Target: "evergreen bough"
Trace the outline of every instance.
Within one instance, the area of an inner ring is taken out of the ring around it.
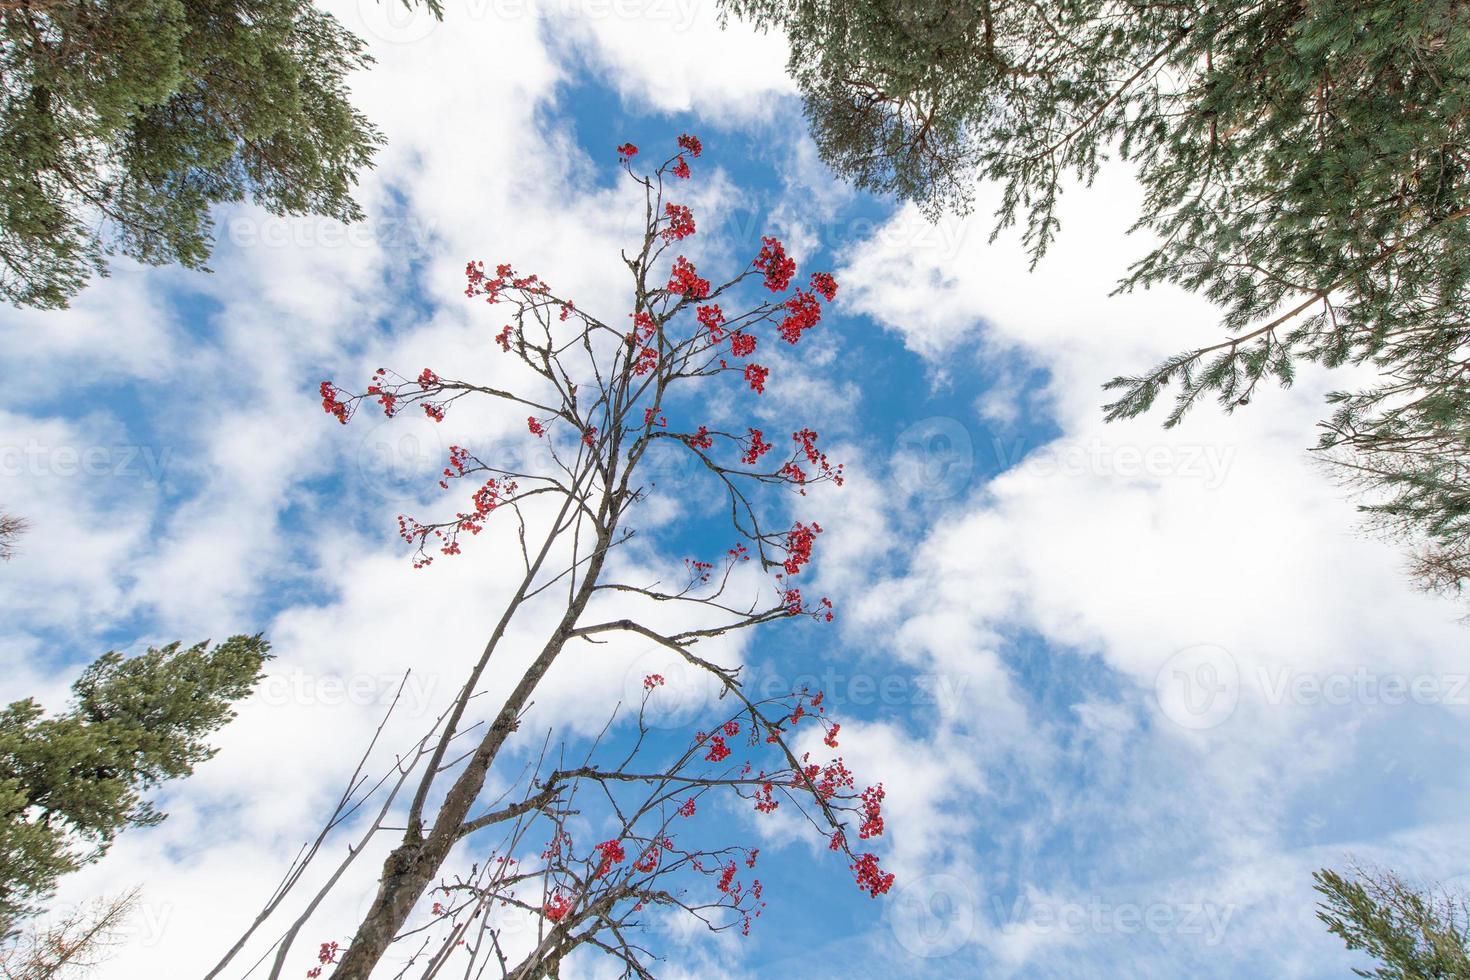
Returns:
[[[1470,580],[1470,326],[1470,7],[1458,0],[1211,0],[903,0],[722,0],[723,10],[790,36],[790,70],[800,88],[815,141],[828,164],[863,188],[912,200],[931,215],[969,210],[977,180],[997,181],[1003,190],[996,231],[1019,222],[1034,263],[1057,232],[1056,204],[1065,179],[1091,180],[1111,153],[1132,162],[1147,194],[1135,227],[1155,233],[1160,243],[1132,266],[1119,291],[1169,282],[1199,293],[1223,307],[1224,336],[1215,344],[1181,352],[1142,374],[1112,379],[1108,419],[1136,417],[1173,392],[1165,424],[1173,427],[1202,398],[1215,398],[1228,413],[1249,403],[1261,382],[1291,385],[1302,362],[1376,368],[1378,383],[1333,393],[1317,445],[1369,496],[1363,507],[1376,527],[1418,543],[1417,570],[1428,587],[1455,591]]]
[[[212,647],[206,642],[182,650],[178,642],[129,658],[111,651],[86,668],[73,686],[73,702],[64,712],[48,715],[34,699],[18,700],[0,712],[0,937],[11,933],[19,920],[36,911],[36,903],[50,895],[60,877],[100,858],[124,828],[155,825],[165,818],[143,794],[167,780],[185,777],[215,752],[205,740],[234,717],[234,703],[252,693],[270,648],[260,636],[239,635]]]

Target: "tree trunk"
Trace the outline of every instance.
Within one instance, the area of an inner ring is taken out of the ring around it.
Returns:
[[[519,715],[548,669],[562,650],[592,594],[602,567],[608,541],[599,539],[597,552],[588,565],[586,577],[560,624],[501,709],[463,771],[457,776],[426,837],[416,828],[410,828],[409,835],[385,860],[377,896],[358,928],[333,976],[333,980],[367,980],[420,898],[427,892],[460,835],[460,831],[486,780],[489,769],[509,735],[517,728]]]

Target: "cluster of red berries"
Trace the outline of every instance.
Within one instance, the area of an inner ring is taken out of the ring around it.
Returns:
[[[745,452],[742,457],[742,462],[748,465],[755,465],[761,457],[773,448],[771,444],[764,441],[762,430],[753,428],[748,428],[749,438]]]
[[[559,922],[570,912],[572,905],[571,899],[557,892],[548,897],[542,907],[542,913],[550,922]]]
[[[816,535],[821,533],[823,529],[815,521],[809,526],[797,521],[792,530],[787,532],[786,545],[787,557],[783,564],[787,575],[796,575],[804,565],[810,562],[813,547]]]
[[[626,857],[625,849],[620,840],[608,840],[594,846],[599,855],[599,866],[593,878],[603,878],[615,865],[622,862]]]
[[[323,972],[323,967],[337,962],[337,958],[340,948],[337,942],[323,942],[320,946],[318,957],[319,965],[307,971],[306,976],[313,979],[320,977]]]
[[[786,255],[783,243],[771,236],[763,236],[761,249],[753,263],[755,269],[763,273],[765,287],[773,292],[782,292],[787,288],[796,271],[796,262]]]
[[[665,206],[665,215],[668,221],[668,226],[659,234],[667,242],[680,241],[695,234],[696,228],[692,213],[687,206],[668,203]]]
[[[348,404],[337,397],[341,393],[328,381],[323,380],[320,385],[320,392],[324,411],[328,414],[336,417],[341,424],[347,424],[350,416],[350,410]]]
[[[708,280],[698,276],[695,266],[682,255],[676,257],[667,287],[669,292],[695,300],[707,298],[710,291],[710,284]]]

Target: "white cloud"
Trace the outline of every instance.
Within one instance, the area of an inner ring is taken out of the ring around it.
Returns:
[[[1226,420],[1208,407],[1168,434],[1151,419],[1107,427],[1098,422],[1099,382],[1214,334],[1215,315],[1203,302],[1168,290],[1109,299],[1113,282],[1144,243],[1123,238],[1138,195],[1123,175],[1109,171],[1098,189],[1073,193],[1061,240],[1034,275],[1010,239],[989,247],[985,219],[929,225],[905,208],[852,252],[840,273],[844,310],[870,315],[953,384],[988,357],[1045,369],[1046,392],[1024,391],[1013,378],[987,394],[974,415],[938,422],[966,436],[968,467],[932,469],[920,455],[885,461],[854,423],[862,394],[837,377],[842,339],[813,335],[804,367],[779,361],[761,412],[813,407],[851,479],[820,502],[832,515],[814,585],[840,599],[837,628],[858,652],[856,669],[918,672],[945,684],[939,705],[904,718],[844,722],[843,746],[855,769],[886,781],[893,865],[907,881],[954,875],[973,888],[975,941],[1002,972],[1044,971],[1083,951],[1122,969],[1139,965],[1099,936],[994,929],[991,899],[1019,894],[1050,902],[1215,900],[1240,906],[1223,960],[1266,945],[1306,976],[1320,947],[1272,923],[1300,903],[1305,874],[1340,848],[1302,845],[1291,791],[1350,776],[1358,738],[1400,729],[1384,706],[1273,703],[1274,672],[1446,674],[1464,646],[1456,610],[1408,591],[1392,550],[1354,535],[1351,508],[1303,455],[1325,380],[1314,375]],[[10,686],[55,697],[63,685],[32,633],[55,627],[93,634],[142,616],[187,640],[246,628],[283,574],[298,600],[269,624],[280,657],[264,690],[220,736],[223,752],[167,795],[164,827],[123,837],[109,860],[67,882],[63,900],[147,881],[145,930],[108,970],[111,977],[194,975],[249,918],[382,713],[381,696],[408,661],[417,680],[392,732],[398,746],[450,696],[500,608],[513,541],[487,533],[463,559],[416,573],[383,540],[395,513],[443,499],[418,478],[466,431],[487,442],[521,435],[518,418],[466,409],[414,443],[382,442],[374,418],[335,428],[313,403],[317,374],[358,382],[377,366],[451,365],[484,378],[510,371],[491,346],[495,313],[461,298],[463,262],[513,260],[602,311],[627,303],[616,251],[639,218],[552,116],[569,53],[584,56],[630,105],[665,113],[691,111],[768,130],[772,112],[798,127],[779,38],[715,30],[711,6],[682,3],[547,11],[485,2],[456,6],[443,26],[400,12],[396,0],[347,0],[333,5],[349,26],[372,35],[378,68],[354,81],[360,104],[392,141],[361,190],[370,221],[360,230],[237,209],[225,219],[216,275],[122,269],[65,315],[16,315],[6,356],[61,376],[145,379],[189,408],[165,428],[176,502],[147,485],[6,473],[1,500],[35,521],[5,607],[27,629],[4,646],[25,664]],[[1203,733],[1171,726],[1151,700],[1157,672],[1178,649],[1206,642],[1226,649],[1243,679],[1235,714]],[[590,731],[645,664],[643,647],[625,642],[561,661],[528,725],[565,711]],[[20,404],[0,420],[11,446],[138,441],[115,419],[64,423]],[[1426,817],[1393,836],[1340,829],[1387,862],[1459,854],[1449,833]],[[778,218],[801,226],[800,197],[839,201],[805,140],[791,144],[795,176]],[[738,202],[738,188],[712,167],[690,202],[713,213]],[[359,482],[368,500],[322,501],[303,481],[338,471]],[[186,338],[163,298],[166,288],[197,290],[203,311]],[[1015,441],[1041,403],[1063,435],[1049,447]],[[723,947],[680,967],[695,975],[735,970]],[[1094,881],[1049,854],[1082,841]],[[711,262],[749,250],[727,236],[705,247]],[[324,913],[322,931],[348,928],[352,902]],[[653,524],[699,507],[668,494]],[[1443,813],[1466,802],[1453,785],[1436,802]],[[911,965],[916,952],[886,935],[889,951]],[[652,567],[660,556],[632,550],[620,561]],[[357,869],[367,886],[378,864],[369,853]],[[941,494],[923,483],[959,475]],[[830,230],[799,227],[812,242]]]
[[[840,273],[850,302],[952,378],[994,359],[1014,358],[1047,371],[1048,419],[1062,434],[1045,446],[1018,442],[1014,432],[1036,405],[979,403],[976,416],[941,421],[967,438],[943,441],[963,475],[1005,470],[956,504],[947,485],[928,500],[920,480],[893,501],[934,517],[892,577],[844,596],[856,634],[881,635],[932,669],[1029,703],[1047,691],[1117,684],[1121,702],[1080,694],[1045,713],[982,707],[936,723],[906,757],[979,752],[984,763],[974,779],[956,778],[939,800],[924,797],[925,824],[937,808],[967,817],[961,840],[990,839],[991,849],[936,857],[931,873],[961,870],[983,896],[990,876],[1031,866],[1022,886],[1066,896],[1071,875],[1150,874],[1149,894],[1166,897],[1205,868],[1204,893],[1238,897],[1225,872],[1244,856],[1292,868],[1255,887],[1247,904],[1297,899],[1313,863],[1340,859],[1329,847],[1306,856],[1297,848],[1292,801],[1312,787],[1354,778],[1360,735],[1419,724],[1427,712],[1453,712],[1453,706],[1388,708],[1350,680],[1359,673],[1452,680],[1465,639],[1454,607],[1411,591],[1393,549],[1355,533],[1353,507],[1305,451],[1330,378],[1308,371],[1295,390],[1266,392],[1232,418],[1204,405],[1177,430],[1163,431],[1156,416],[1110,426],[1101,422],[1102,382],[1213,335],[1218,317],[1207,304],[1172,289],[1108,298],[1124,261],[1144,246],[1123,236],[1139,196],[1122,172],[1112,171],[1092,190],[1070,194],[1063,236],[1034,275],[1012,239],[986,245],[987,227],[971,223],[952,249],[915,247],[907,208],[856,250]],[[1217,727],[1194,732],[1171,724],[1154,702],[1155,681],[1174,653],[1198,643],[1221,647],[1239,678],[1238,703]],[[1059,953],[1032,933],[992,933],[980,924],[970,951],[1029,974],[1084,958],[1147,974],[1156,968],[1095,932],[1066,938]],[[1071,865],[1042,859],[1039,842],[1087,831],[1098,826],[1095,843]],[[1266,938],[1237,926],[1215,957],[1219,965],[1274,949]],[[1126,880],[1101,878],[1087,888],[1099,900],[1140,900]],[[862,540],[886,540],[911,524],[895,509],[880,532],[869,514]],[[1195,864],[1187,871],[1155,863],[1190,840]],[[1346,705],[1328,704],[1311,684],[1322,679],[1349,691]],[[926,470],[921,457],[895,455],[896,476]],[[1023,821],[1008,820],[1017,790],[1034,799]],[[1153,843],[1131,859],[1128,827]],[[1027,653],[1026,633],[1044,639],[1046,654]],[[1293,939],[1329,949],[1318,930]]]
[[[17,556],[9,567],[2,602],[12,623],[28,619],[40,626],[83,634],[125,612],[127,583],[133,571],[133,554],[146,545],[158,483],[169,462],[166,451],[156,445],[139,445],[117,419],[96,412],[75,422],[0,411],[0,499],[8,513],[26,519],[31,527],[16,541]]]
[[[383,744],[401,749],[453,695],[500,609],[516,546],[504,529],[481,536],[463,560],[417,572],[385,541],[397,510],[443,505],[432,481],[449,441],[527,438],[519,419],[464,406],[432,436],[401,419],[414,444],[383,433],[368,412],[342,431],[315,406],[318,376],[360,385],[378,364],[415,370],[424,363],[497,382],[511,368],[492,346],[496,312],[462,298],[466,259],[513,260],[604,315],[629,301],[618,250],[643,218],[622,184],[598,190],[603,172],[545,115],[564,76],[562,34],[624,81],[626,98],[670,112],[698,106],[748,120],[769,111],[769,97],[787,89],[778,42],[740,32],[716,36],[706,8],[671,24],[470,6],[452,11],[443,26],[403,18],[392,1],[332,4],[349,27],[368,33],[380,65],[355,80],[358,104],[391,140],[359,191],[369,220],[351,228],[318,219],[276,219],[247,206],[224,214],[213,277],[167,270],[123,274],[93,285],[71,313],[32,318],[38,341],[26,356],[45,369],[62,364],[86,377],[152,381],[181,411],[153,422],[172,453],[162,495],[145,487],[100,495],[91,484],[26,473],[6,482],[7,499],[36,523],[23,564],[29,587],[7,595],[31,631],[81,617],[87,635],[145,616],[153,628],[191,640],[265,627],[278,655],[261,690],[218,737],[221,753],[162,799],[171,818],[153,832],[124,835],[106,861],[64,881],[61,903],[147,881],[138,932],[107,968],[113,977],[198,975],[250,920],[299,844],[322,818],[407,662],[415,671]],[[622,641],[570,650],[550,675],[525,723],[533,728],[570,716],[580,734],[594,733],[646,668],[647,644]],[[79,425],[13,414],[5,431],[55,447],[127,435],[119,424],[96,418]],[[67,676],[38,666],[55,653],[21,633],[6,648],[28,658],[14,689],[60,702]],[[370,852],[354,868],[355,886],[324,908],[312,930],[339,936],[349,928],[381,860]],[[511,666],[491,673],[487,698],[493,701],[542,637],[521,625],[506,644]],[[699,213],[721,211],[737,190],[712,167],[687,198]],[[342,472],[365,496],[337,501],[321,498],[303,481]],[[195,291],[198,311],[186,337],[170,318],[167,290]],[[298,599],[267,624],[258,612],[283,587]],[[316,934],[302,936],[295,957],[309,963]],[[618,559],[633,566],[655,557],[640,550]],[[718,259],[733,247],[717,239],[708,247]],[[663,50],[655,61],[642,56],[652,42]],[[733,657],[736,644],[704,653]]]
[[[591,0],[567,0],[544,4],[550,12],[571,10],[576,16],[551,19],[552,29],[585,44],[600,76],[633,103],[663,112],[686,112],[697,108],[701,113],[744,121],[768,117],[778,97],[796,91],[785,71],[787,50],[780,34],[760,34],[733,17],[725,30],[720,29],[716,5],[689,0],[616,0],[604,5]]]

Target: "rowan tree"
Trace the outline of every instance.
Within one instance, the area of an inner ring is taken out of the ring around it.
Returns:
[[[216,751],[205,740],[235,716],[232,705],[253,691],[269,648],[261,637],[240,635],[212,647],[206,642],[183,650],[177,642],[130,658],[111,651],[87,667],[72,686],[73,702],[64,712],[48,715],[34,699],[18,700],[0,712],[0,937],[5,937],[54,890],[58,878],[100,858],[125,828],[156,825],[166,817],[144,795],[165,781],[184,777]]]
[[[845,861],[858,887],[876,898],[894,879],[860,843],[883,833],[883,786],[860,788],[836,750],[841,725],[827,715],[822,691],[751,695],[742,669],[704,651],[726,637],[795,620],[831,621],[832,602],[803,595],[801,585],[823,527],[792,515],[784,497],[843,480],[812,428],[798,425],[780,439],[753,425],[727,431],[707,419],[716,398],[760,399],[771,372],[755,358],[770,344],[796,345],[838,294],[833,276],[818,271],[799,284],[796,262],[772,236],[732,279],[710,282],[680,248],[696,231],[695,217],[665,186],[688,179],[703,144],[688,134],[650,174],[635,169],[636,146],[618,147],[622,168],[644,195],[642,239],[621,257],[631,277],[627,310],[603,320],[534,274],[471,261],[466,292],[502,314],[492,348],[511,361],[523,386],[489,385],[430,367],[403,375],[380,368],[357,393],[325,380],[319,388],[325,413],[346,425],[360,411],[420,412],[439,422],[469,399],[488,399],[525,419],[520,440],[532,453],[505,449],[489,459],[452,445],[439,484],[447,493],[464,485],[467,504],[442,520],[398,519],[419,570],[462,550],[493,521],[509,521],[520,568],[499,619],[445,714],[376,781],[355,773],[324,831],[340,827],[377,792],[381,796],[357,843],[273,949],[276,976],[318,904],[377,835],[399,827],[372,900],[352,934],[322,941],[309,975],[365,979],[397,943],[412,943],[396,955],[434,975],[452,955],[469,955],[471,969],[520,978],[554,976],[573,950],[597,950],[616,959],[625,976],[648,976],[654,955],[637,936],[651,914],[672,911],[695,916],[710,929],[747,931],[764,906],[755,846],[730,841],[729,806],[765,815],[787,807]],[[647,715],[665,694],[662,673],[643,676],[636,711],[611,699],[604,735],[579,748],[564,732],[521,733],[523,717],[556,661],[593,657],[618,636],[651,644],[710,680],[721,696],[683,739],[650,738]],[[649,459],[659,453],[687,454],[696,469],[680,493],[715,495],[729,541],[722,554],[688,557],[672,583],[640,581],[609,556],[630,542],[649,495]],[[320,849],[321,836],[291,868],[259,916],[209,976],[217,976],[277,909]],[[503,674],[512,622],[544,637],[527,667]],[[645,616],[654,610],[679,610],[693,618],[686,629],[655,628]],[[492,676],[507,693],[483,713],[480,697]]]
[[[997,181],[1003,189],[995,231],[1021,220],[1026,246],[1038,260],[1057,231],[1056,205],[1066,179],[1091,180],[1112,153],[1130,162],[1147,193],[1136,223],[1158,241],[1120,283],[1120,291],[1169,282],[1204,295],[1224,309],[1220,341],[1181,352],[1142,374],[1112,379],[1108,419],[1140,416],[1167,390],[1176,394],[1164,424],[1174,426],[1201,398],[1214,397],[1228,413],[1249,403],[1261,382],[1290,385],[1304,362],[1375,369],[1378,383],[1332,394],[1318,444],[1367,490],[1369,523],[1426,543],[1426,581],[1438,587],[1463,583],[1470,537],[1470,331],[1465,318],[1470,280],[1470,9],[1455,0],[1268,2],[1119,2],[1115,0],[721,0],[724,9],[791,38],[790,71],[801,88],[815,141],[830,166],[863,187],[913,200],[929,213],[968,210],[978,180]]]
[[[383,137],[347,100],[346,76],[372,62],[359,39],[307,0],[9,0],[0,4],[0,73],[6,81],[0,100],[0,297],[18,306],[64,307],[93,274],[106,274],[106,257],[116,253],[150,264],[176,263],[202,270],[212,250],[213,205],[250,199],[273,214],[314,214],[351,222],[363,215],[349,194],[361,169],[369,165]],[[436,16],[442,12],[439,0],[426,0]]]

